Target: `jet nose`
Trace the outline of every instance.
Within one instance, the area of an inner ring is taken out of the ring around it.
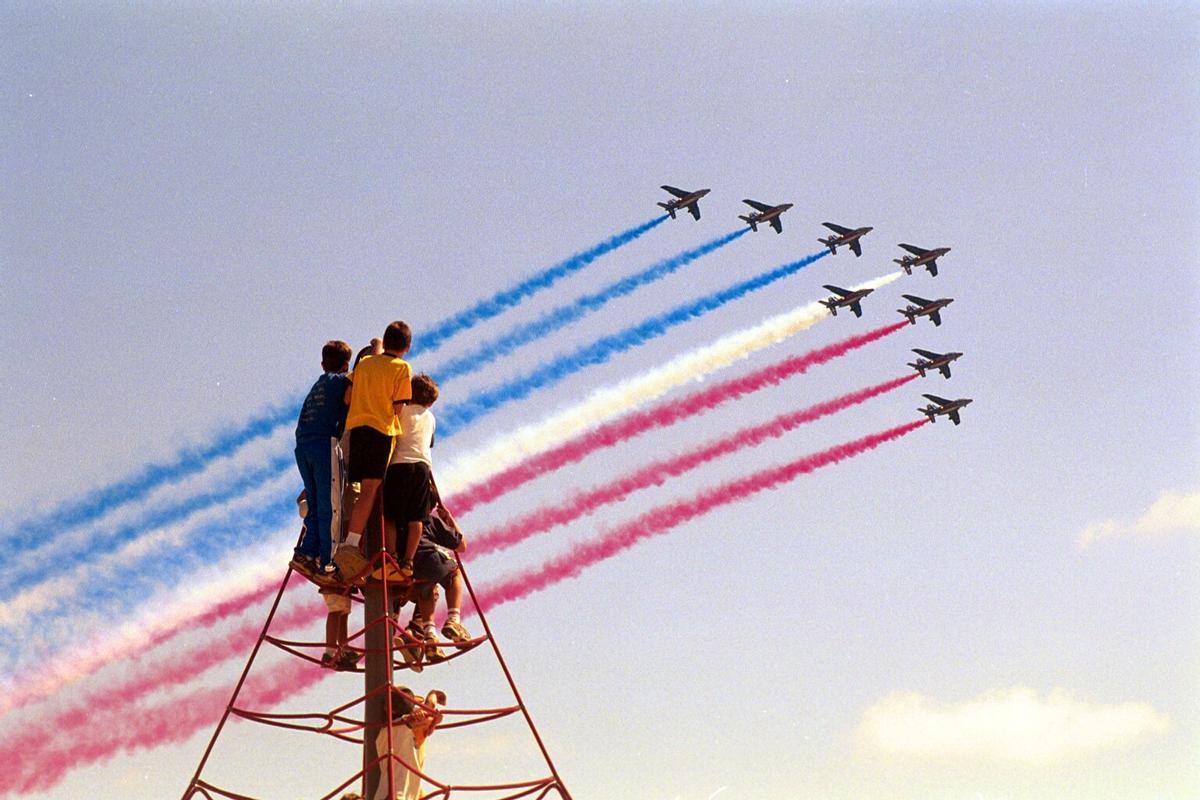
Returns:
[[[782,210],[784,211],[788,210],[793,207],[794,204],[790,203],[786,203],[781,206]]]
[[[863,229],[864,233],[873,231],[873,227],[869,226],[868,226]]]

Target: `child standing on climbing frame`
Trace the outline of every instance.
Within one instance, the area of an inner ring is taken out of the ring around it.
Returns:
[[[334,446],[342,434],[347,412],[344,397],[349,385],[346,374],[351,354],[350,346],[339,339],[326,342],[322,350],[322,374],[312,386],[304,401],[297,423],[295,457],[302,480],[307,503],[304,537],[295,551],[294,563],[301,571],[332,577],[337,571],[331,560],[333,506],[331,485],[333,477]]]
[[[402,432],[397,438],[384,481],[384,503],[387,547],[398,559],[401,579],[410,579],[413,571],[412,562],[421,538],[423,521],[439,503],[433,483],[431,452],[436,424],[431,407],[438,399],[438,387],[429,375],[421,374],[411,380],[411,401],[399,410]],[[396,554],[399,534],[404,536],[403,553]]]
[[[366,356],[350,375],[351,385],[345,398],[349,406],[346,426],[349,430],[349,449],[348,482],[361,484],[360,496],[351,513],[343,546],[360,547],[362,536],[375,505],[388,463],[394,438],[403,429],[397,413],[411,397],[411,367],[403,358],[411,344],[411,329],[403,321],[394,321],[384,330],[382,354]]]

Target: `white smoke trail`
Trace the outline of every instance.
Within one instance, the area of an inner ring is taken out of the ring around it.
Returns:
[[[681,355],[664,365],[624,381],[616,386],[595,391],[587,399],[552,416],[497,439],[482,449],[459,457],[437,471],[439,484],[448,495],[487,478],[527,457],[543,451],[580,432],[662,396],[675,387],[700,379],[808,328],[828,316],[829,312],[818,300],[763,321],[758,325],[729,335],[713,343]],[[856,286],[854,290],[882,287],[904,274],[896,271]]]

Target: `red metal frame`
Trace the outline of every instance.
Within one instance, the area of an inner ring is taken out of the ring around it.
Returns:
[[[320,668],[320,659],[304,651],[325,646],[324,642],[292,641],[269,636],[269,630],[294,570],[289,566],[263,627],[195,771],[181,800],[219,800],[258,800],[208,783],[201,776],[230,715],[252,722],[290,730],[321,734],[361,746],[368,734],[366,721],[352,711],[380,691],[384,692],[387,721],[392,719],[392,692],[396,670],[410,668],[404,660],[396,662],[397,636],[404,642],[417,643],[391,616],[390,582],[382,581],[384,616],[371,620],[347,638],[349,643],[363,639],[362,646],[350,648],[366,655],[365,640],[367,630],[382,624],[387,630],[387,683],[326,712],[300,713],[271,713],[237,707],[236,702],[264,642],[292,656],[312,662],[316,670]],[[553,791],[563,800],[571,799],[513,679],[460,559],[457,565],[485,634],[466,643],[439,642],[439,646],[453,648],[455,652],[428,667],[440,665],[467,654],[485,641],[489,642],[515,700],[515,704],[491,708],[467,709],[438,709],[444,716],[463,718],[437,726],[442,731],[476,725],[521,713],[547,765],[550,775],[526,781],[492,784],[451,785],[440,782],[393,753],[392,724],[387,724],[387,754],[378,757],[320,798],[330,800],[360,781],[362,794],[366,794],[366,776],[386,759],[388,796],[395,797],[397,762],[434,788],[422,793],[425,800],[451,800],[453,794],[471,792],[511,792],[493,800],[544,799]],[[371,559],[367,570],[398,568],[395,559],[383,549]],[[411,696],[414,703],[432,710],[421,697]]]

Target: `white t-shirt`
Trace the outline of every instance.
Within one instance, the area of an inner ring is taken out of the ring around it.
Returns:
[[[436,421],[432,411],[427,407],[410,403],[401,407],[398,415],[401,423],[402,433],[396,437],[390,464],[424,462],[432,468],[431,450]]]

